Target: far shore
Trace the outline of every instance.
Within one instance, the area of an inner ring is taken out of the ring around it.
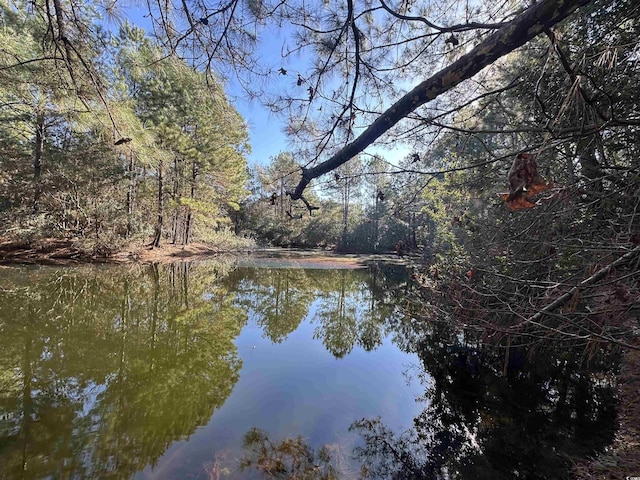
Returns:
[[[167,263],[179,261],[207,259],[227,256],[241,259],[252,258],[273,258],[295,266],[320,266],[326,268],[362,268],[372,261],[381,260],[405,265],[410,256],[399,256],[394,253],[380,254],[367,254],[337,253],[330,250],[318,249],[306,249],[271,247],[258,247],[231,249],[204,243],[196,242],[186,245],[162,244],[158,247],[139,244],[126,247],[114,252],[108,253],[84,249],[72,240],[44,239],[32,243],[12,241],[0,241],[0,265],[74,265],[86,263]]]

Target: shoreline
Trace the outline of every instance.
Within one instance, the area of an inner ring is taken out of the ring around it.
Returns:
[[[250,248],[232,250],[220,248],[213,245],[196,242],[184,246],[180,245],[164,244],[159,247],[152,247],[141,244],[133,244],[112,253],[93,252],[79,246],[72,240],[45,239],[30,244],[23,242],[12,242],[8,241],[0,242],[0,266],[8,267],[14,265],[54,265],[62,266],[67,265],[113,263],[113,264],[137,262],[142,263],[169,262],[178,261],[193,258],[206,258],[229,254],[238,254],[255,251]]]
[[[331,250],[275,247],[250,247],[226,248],[216,245],[199,242],[193,242],[187,245],[163,244],[157,248],[142,244],[133,244],[108,254],[90,251],[79,246],[72,240],[44,239],[30,244],[0,240],[0,268],[23,265],[49,265],[58,266],[88,264],[159,263],[166,263],[189,260],[202,260],[225,256],[244,256],[249,255],[256,258],[270,258],[293,262],[299,265],[318,263],[324,263],[344,268],[358,264],[361,268],[372,261],[381,260],[386,262],[406,265],[418,259],[418,256],[408,254],[401,257],[394,253],[337,253]]]

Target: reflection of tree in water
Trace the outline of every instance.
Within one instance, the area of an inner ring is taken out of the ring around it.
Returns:
[[[380,345],[384,336],[383,323],[392,310],[370,293],[368,272],[361,270],[340,270],[270,269],[240,268],[230,274],[228,282],[238,288],[237,303],[250,311],[250,315],[263,330],[265,337],[276,343],[284,341],[309,314],[311,307],[315,303],[315,314],[312,320],[317,323],[315,334],[332,354],[339,358],[349,353],[357,344],[369,351]]]
[[[243,443],[247,453],[241,463],[241,470],[251,470],[260,473],[268,478],[287,480],[295,479],[306,480],[334,480],[338,478],[338,473],[332,462],[332,456],[328,447],[324,446],[316,450],[312,448],[300,437],[275,442],[270,439],[268,433],[258,429],[254,428],[245,434]]]
[[[396,308],[410,289],[398,268],[375,268],[371,276],[359,271],[255,270],[233,273],[221,283],[222,271],[214,266],[178,264],[164,267],[84,268],[57,273],[47,269],[5,275],[0,281],[0,477],[126,477],[159,458],[171,442],[191,434],[225,401],[237,380],[240,364],[233,341],[246,321],[245,309],[253,310],[266,335],[275,342],[284,340],[314,308],[315,334],[335,356],[345,355],[357,345],[372,350],[387,333],[402,350],[418,354],[423,367],[426,407],[409,433],[390,432],[382,419],[361,419],[351,426],[365,441],[357,453],[363,464],[362,478],[567,478],[571,456],[586,456],[611,442],[615,417],[610,373],[617,360],[615,351],[601,351],[586,361],[567,348],[548,348],[541,357],[529,357],[515,347],[506,352],[483,345],[474,334],[419,316],[400,316]],[[298,469],[323,467],[314,471],[334,474],[335,452],[305,446],[303,439],[271,441],[265,432],[254,433],[249,456],[273,473]],[[290,455],[273,464],[270,455]]]
[[[439,360],[428,366],[429,373],[434,374],[433,384],[426,392],[427,407],[415,420],[415,427],[400,434],[389,430],[382,419],[363,419],[353,422],[351,429],[361,435],[364,445],[355,449],[354,454],[362,463],[359,478],[392,479],[507,479],[520,478],[535,479],[570,478],[572,458],[584,457],[604,448],[613,440],[615,418],[613,389],[606,379],[606,371],[588,371],[571,362],[566,354],[555,356],[543,366],[516,355],[518,365],[513,364],[504,378],[494,366],[495,360],[488,353],[462,348],[441,347]],[[256,441],[254,431],[250,431],[245,438],[247,453],[244,464],[261,473],[263,478],[347,478],[336,468],[334,477],[303,475],[315,467],[336,464],[328,449],[312,450],[301,438],[272,442],[264,431]],[[422,361],[434,361],[432,354],[426,354]]]
[[[331,280],[320,294],[318,298],[318,306],[313,320],[317,323],[313,337],[320,339],[325,347],[337,358],[341,358],[350,353],[356,344],[370,351],[381,345],[383,336],[384,311],[378,308],[378,303],[370,291],[361,274],[351,271],[341,270],[332,273]]]
[[[612,378],[618,361],[618,352],[603,349],[587,358],[568,347],[550,346],[538,355],[528,354],[524,348],[510,347],[509,352],[483,344],[475,333],[456,329],[448,323],[386,314],[378,327],[393,335],[394,340],[403,350],[415,352],[421,360],[425,387],[425,409],[414,421],[414,428],[404,433],[393,432],[385,426],[384,419],[362,419],[354,422],[351,428],[362,436],[364,444],[354,452],[362,463],[361,478],[419,479],[423,478],[498,479],[526,478],[541,479],[570,478],[572,458],[588,456],[602,450],[612,441],[615,429],[615,395]],[[353,322],[355,304],[362,304],[362,299],[353,294],[359,288],[335,275],[336,286],[326,297],[323,340],[331,351],[347,351],[362,333],[361,323]],[[272,441],[267,437],[249,448],[250,464],[266,478],[280,478],[265,466],[282,465],[277,447],[286,444]],[[381,273],[377,283],[377,303],[383,305],[408,293],[406,286]],[[294,450],[313,463],[317,451],[300,448]],[[347,342],[334,345],[326,339],[349,337]],[[286,462],[282,471],[292,472]]]
[[[0,381],[2,385],[0,401],[0,476],[12,478],[73,477],[91,478],[111,476],[124,479],[157,459],[172,441],[185,437],[209,419],[215,408],[221,406],[237,381],[240,364],[233,341],[247,318],[232,302],[232,295],[212,283],[222,272],[215,266],[176,264],[167,266],[133,267],[126,271],[121,268],[85,268],[61,274],[46,269],[35,282],[31,275],[27,286],[20,286],[19,279],[6,279],[0,314]]]
[[[315,330],[314,337],[322,340],[324,346],[337,358],[341,358],[350,353],[358,339],[358,331],[357,324],[359,319],[358,308],[362,300],[360,296],[361,290],[356,280],[352,277],[348,278],[348,272],[344,270],[334,273],[339,280],[334,288],[324,292],[317,308],[315,318],[319,323]]]
[[[238,292],[237,299],[238,304],[249,310],[252,316],[263,330],[265,336],[275,343],[279,343],[285,340],[292,332],[296,330],[300,323],[307,315],[310,305],[314,299],[315,285],[305,269],[271,269],[239,268],[230,275],[229,284],[235,284]]]
[[[408,336],[407,345],[415,349],[430,380],[425,393],[428,407],[415,419],[413,431],[397,435],[385,429],[382,421],[362,419],[352,426],[363,436],[366,445],[356,452],[366,465],[372,478],[462,478],[485,479],[537,478],[541,479],[570,477],[571,457],[584,457],[604,448],[612,441],[615,427],[615,394],[612,384],[613,366],[618,362],[615,352],[602,352],[586,363],[579,353],[566,348],[550,348],[540,355],[528,356],[523,349],[512,348],[507,358],[504,351],[482,345],[471,335],[450,330],[444,323],[434,323],[426,328],[422,325]],[[406,333],[413,328],[405,321],[403,327]]]
[[[187,436],[209,419],[214,409],[225,401],[237,379],[240,364],[233,341],[246,321],[245,308],[254,308],[266,335],[275,342],[284,340],[304,319],[316,297],[329,306],[335,290],[346,303],[364,298],[366,272],[354,272],[338,276],[335,271],[278,269],[238,271],[228,275],[221,266],[176,264],[164,266],[66,269],[60,273],[45,269],[28,273],[17,272],[4,278],[0,319],[0,414],[0,473],[20,479],[28,465],[29,476],[126,477],[158,459],[172,441]],[[374,321],[360,321],[356,340],[373,348],[379,341],[384,317],[377,313]],[[340,324],[327,319],[319,326],[340,336]],[[370,295],[366,315],[380,307]]]

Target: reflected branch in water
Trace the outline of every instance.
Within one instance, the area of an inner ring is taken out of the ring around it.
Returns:
[[[300,437],[286,439],[279,442],[273,442],[269,437],[268,433],[257,428],[253,428],[245,434],[243,444],[247,452],[241,463],[241,470],[251,469],[268,479],[303,479],[326,480],[338,480],[338,474],[332,463],[331,453],[326,445],[316,450],[312,448]]]

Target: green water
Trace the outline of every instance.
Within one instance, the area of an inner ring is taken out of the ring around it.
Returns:
[[[363,270],[283,268],[270,260],[267,266],[219,262],[178,263],[169,265],[7,268],[0,271],[0,478],[18,479],[59,478],[263,478],[256,469],[240,467],[284,455],[279,442],[298,438],[295,449],[288,443],[286,468],[308,468],[306,478],[360,478],[363,464],[373,478],[567,478],[571,457],[588,455],[610,443],[615,425],[614,393],[610,379],[616,363],[611,360],[588,368],[560,352],[536,363],[514,350],[507,375],[501,370],[502,358],[445,325],[414,320],[403,307],[415,292],[404,266],[377,265]],[[272,470],[272,478],[287,478],[289,474]],[[329,460],[319,454],[322,445]]]

